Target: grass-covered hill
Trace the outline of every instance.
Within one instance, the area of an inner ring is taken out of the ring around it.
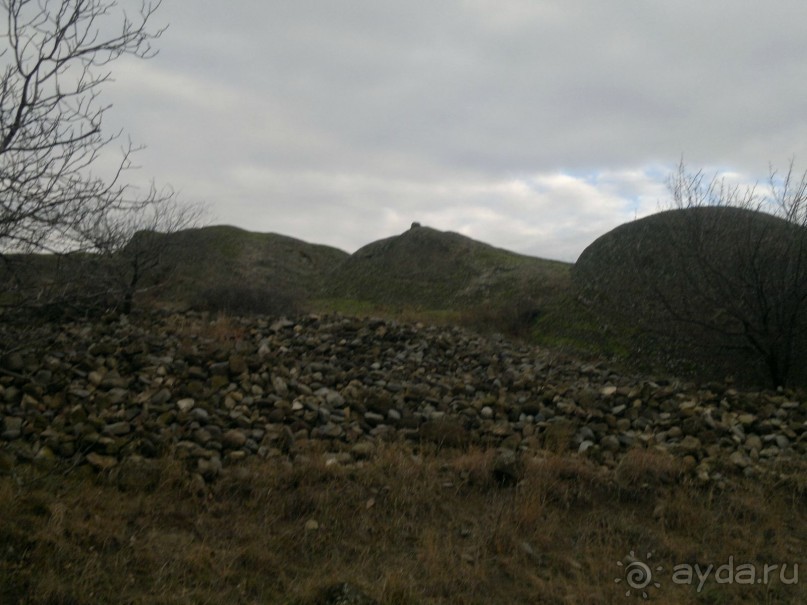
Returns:
[[[329,246],[312,244],[290,237],[273,233],[257,233],[230,226],[212,226],[202,228],[190,229],[167,235],[162,235],[165,254],[162,264],[167,277],[160,291],[160,298],[195,305],[210,296],[221,298],[225,302],[236,297],[279,296],[296,300],[306,300],[320,296],[325,277],[349,256],[346,252]]]
[[[730,373],[763,382],[769,365],[799,362],[807,332],[804,310],[791,306],[792,300],[807,302],[807,238],[797,238],[803,231],[775,217],[757,212],[721,207],[664,212],[620,226],[591,243],[575,265],[518,254],[461,235],[415,224],[404,233],[371,242],[353,253],[272,233],[256,233],[229,226],[200,227],[170,234],[138,233],[118,259],[124,285],[132,269],[125,264],[138,250],[159,251],[159,265],[148,269],[139,281],[135,307],[155,301],[173,308],[282,315],[305,311],[457,323],[485,332],[497,331],[557,349],[620,360],[649,371],[680,374],[708,366],[719,379]],[[77,280],[46,258],[30,257],[35,292],[49,272],[76,287]],[[86,254],[72,271],[79,276],[93,262]],[[714,350],[742,351],[739,356],[716,358]],[[787,339],[804,327],[805,337],[790,344]],[[114,259],[106,258],[108,273],[117,271]],[[771,358],[784,350],[787,360]],[[104,280],[82,277],[92,285]],[[689,323],[670,321],[682,315]],[[743,330],[757,331],[751,340]],[[55,279],[52,289],[62,287]]]
[[[697,207],[663,212],[620,226],[597,239],[582,253],[572,272],[576,291],[600,312],[616,321],[623,320],[658,338],[650,343],[668,349],[668,353],[723,372],[753,376],[753,380],[771,380],[777,384],[806,378],[797,370],[807,359],[807,230],[768,213],[732,207]]]
[[[570,265],[518,254],[480,242],[456,233],[414,225],[411,229],[399,235],[379,240],[362,247],[341,264],[328,281],[328,291],[335,297],[364,300],[386,305],[410,306],[429,309],[467,308],[486,303],[513,303],[518,298],[529,297],[540,298],[550,289],[556,289],[567,277]]]
[[[338,311],[361,315],[412,315],[487,324],[511,331],[525,327],[568,295],[571,264],[522,255],[479,242],[459,234],[416,225],[404,233],[369,243],[351,255],[332,247],[310,244],[286,236],[248,232],[234,227],[216,226],[157,236],[165,252],[159,277],[163,284],[156,290],[159,300],[200,308],[273,312],[292,307],[297,310]]]

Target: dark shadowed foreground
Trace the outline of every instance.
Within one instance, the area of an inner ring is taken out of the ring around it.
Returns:
[[[741,391],[724,384],[695,385],[628,375],[502,339],[487,339],[460,329],[335,316],[307,316],[288,321],[193,314],[161,315],[64,324],[45,350],[23,350],[5,359],[0,378],[0,602],[5,603],[296,603],[303,605],[346,603],[622,603],[645,592],[657,603],[803,603],[807,594],[802,577],[807,541],[806,422],[803,392]],[[636,577],[646,563],[653,578]]]

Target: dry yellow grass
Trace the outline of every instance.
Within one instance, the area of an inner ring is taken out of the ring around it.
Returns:
[[[121,491],[112,473],[37,476],[23,467],[13,476],[0,477],[0,602],[4,604],[189,603],[324,604],[326,587],[348,581],[384,605],[506,603],[591,604],[627,602],[624,559],[630,553],[665,570],[655,573],[661,587],[647,586],[650,602],[665,604],[708,603],[807,603],[807,577],[791,586],[777,580],[754,586],[716,582],[713,575],[700,587],[671,581],[673,565],[741,563],[803,563],[807,547],[807,509],[804,496],[772,481],[742,481],[725,490],[691,485],[675,470],[675,462],[649,450],[631,453],[617,471],[607,471],[573,455],[546,452],[525,461],[523,481],[516,487],[502,487],[491,477],[496,452],[475,447],[463,451],[392,443],[379,449],[375,456],[352,467],[329,464],[320,445],[296,462],[255,460],[230,469],[200,497],[177,462],[163,461],[161,485],[149,494]],[[625,482],[642,484],[642,492],[626,489]]]

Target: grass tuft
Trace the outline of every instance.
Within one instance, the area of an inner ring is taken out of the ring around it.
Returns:
[[[0,477],[0,603],[250,603],[311,605],[325,603],[346,584],[369,604],[398,605],[457,603],[624,603],[624,587],[614,583],[624,569],[616,564],[632,552],[669,570],[680,563],[724,564],[729,558],[756,563],[802,563],[807,541],[807,512],[780,478],[739,479],[723,491],[694,485],[680,479],[675,461],[654,450],[632,450],[616,470],[608,470],[574,454],[545,451],[524,458],[523,478],[515,487],[499,488],[491,473],[499,452],[481,447],[453,448],[395,443],[381,445],[372,457],[347,466],[330,463],[327,450],[315,448],[293,460],[254,460],[225,468],[219,480],[199,496],[192,493],[176,460],[160,460],[160,484],[152,491],[122,491],[112,476],[41,475],[23,466],[12,476]],[[653,601],[661,604],[708,602],[755,603],[803,603],[807,595],[804,582],[795,585],[741,586],[708,582],[699,594],[694,586],[672,584],[668,572],[660,589],[654,589]],[[643,489],[639,494],[626,490],[635,483]]]

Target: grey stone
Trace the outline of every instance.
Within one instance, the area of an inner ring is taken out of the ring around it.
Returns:
[[[579,453],[586,453],[595,445],[593,441],[589,440],[583,440],[580,444],[578,450]]]
[[[242,447],[246,444],[247,438],[243,431],[236,429],[231,429],[222,434],[222,443],[224,447],[232,449],[237,449]]]
[[[730,456],[730,461],[736,466],[740,468],[745,468],[751,465],[752,463],[751,459],[746,455],[739,451],[734,451]]]
[[[781,449],[787,449],[790,445],[790,440],[784,435],[779,434],[775,436],[775,442],[777,446]]]
[[[364,418],[369,424],[374,425],[382,424],[384,421],[384,416],[380,414],[373,412],[367,412],[364,414]]]
[[[212,481],[220,475],[223,467],[221,459],[217,456],[213,456],[208,459],[204,458],[199,458],[197,461],[197,472],[208,482]]]
[[[14,372],[22,372],[25,368],[25,361],[23,355],[19,352],[16,351],[9,354],[4,358],[3,363],[4,367]]]
[[[246,361],[244,357],[240,355],[230,355],[228,362],[228,369],[231,375],[237,376],[248,372],[248,366]]]
[[[187,412],[191,410],[195,405],[195,400],[192,398],[184,398],[177,401],[176,405],[180,412]]]
[[[116,457],[102,455],[95,452],[87,453],[86,459],[92,466],[101,471],[111,469],[117,465],[118,461]]]
[[[23,423],[22,418],[11,416],[6,416],[4,419],[4,430],[0,434],[0,438],[8,441],[12,441],[19,438],[21,435],[21,431]]]
[[[131,431],[131,426],[128,422],[120,421],[107,425],[104,429],[104,433],[109,435],[116,436],[128,435]]]
[[[611,452],[618,452],[621,448],[621,444],[619,438],[615,435],[608,434],[604,436],[600,441],[600,445],[603,450]]]
[[[167,389],[163,388],[153,395],[151,399],[151,403],[159,405],[166,403],[170,400],[171,396],[171,392]]]
[[[196,407],[190,410],[189,417],[193,420],[198,422],[205,423],[209,420],[209,415],[208,411],[200,407]]]
[[[288,386],[285,380],[280,376],[274,375],[271,380],[273,387],[277,395],[284,397],[288,396],[289,392]]]
[[[507,449],[500,451],[493,463],[493,477],[497,484],[504,486],[510,486],[515,485],[524,477],[524,467],[522,461],[515,451]]]
[[[676,449],[681,452],[685,454],[696,454],[700,452],[702,448],[702,444],[699,439],[690,435],[686,435],[677,446]]]

